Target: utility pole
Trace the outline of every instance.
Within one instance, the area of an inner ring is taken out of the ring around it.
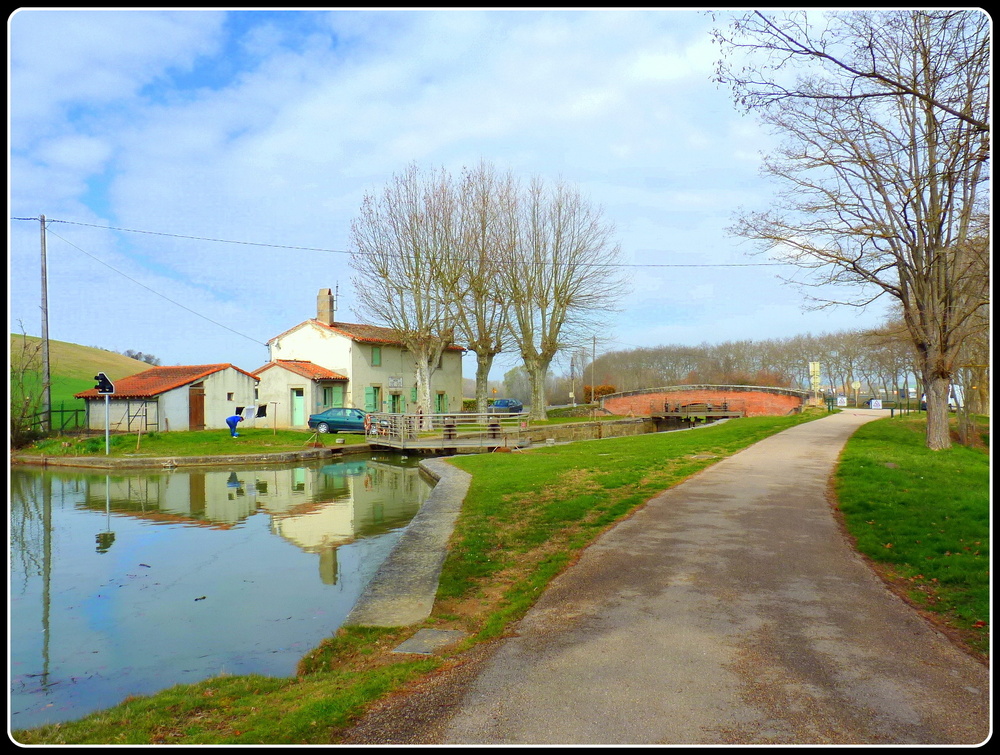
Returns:
[[[43,416],[42,427],[45,432],[49,432],[51,428],[51,376],[49,352],[48,316],[47,293],[47,261],[46,238],[46,220],[44,215],[40,215],[41,249],[41,272],[42,352],[43,361],[42,410]]]
[[[592,380],[591,399],[591,403],[595,403],[596,383],[596,335],[593,336],[592,357]]]

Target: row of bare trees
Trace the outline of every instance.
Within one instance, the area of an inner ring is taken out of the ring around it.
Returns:
[[[736,106],[757,115],[783,142],[766,157],[762,172],[774,181],[778,192],[767,211],[741,213],[734,227],[735,234],[758,243],[761,252],[811,271],[811,283],[846,292],[841,301],[817,293],[816,301],[861,306],[883,295],[894,299],[914,349],[928,402],[927,447],[938,450],[949,447],[948,387],[962,368],[964,342],[982,335],[988,303],[988,210],[992,57],[990,17],[980,9],[742,12],[714,35],[722,51],[717,80],[731,88]]]
[[[674,385],[704,384],[725,385],[754,385],[810,390],[809,362],[820,363],[820,389],[825,393],[853,394],[852,386],[856,381],[862,384],[861,395],[887,398],[925,394],[920,377],[920,359],[909,338],[904,323],[897,321],[875,330],[799,335],[782,339],[742,340],[692,346],[670,345],[605,352],[584,367],[584,374],[602,383],[614,385],[619,392]],[[953,384],[971,413],[986,414],[989,404],[988,373],[982,367],[988,358],[988,343],[983,339],[969,339]],[[570,375],[554,377],[550,391],[554,399],[567,395]]]
[[[400,340],[415,357],[418,404],[429,414],[431,403],[431,382],[443,349],[457,341],[477,355],[476,396],[479,411],[486,411],[489,372],[497,353],[517,350],[530,380],[532,417],[545,419],[546,377],[555,355],[590,335],[625,293],[626,281],[618,264],[620,249],[613,237],[613,227],[577,189],[563,182],[548,182],[536,177],[523,181],[484,162],[454,177],[444,169],[426,171],[413,164],[393,178],[380,193],[367,195],[352,226],[352,265],[358,315],[394,329]]]

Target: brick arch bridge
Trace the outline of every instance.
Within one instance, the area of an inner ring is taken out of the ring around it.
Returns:
[[[748,386],[682,385],[647,389],[613,394],[603,397],[601,401],[602,408],[615,415],[640,415],[647,416],[675,410],[675,407],[690,404],[711,404],[716,407],[726,406],[729,411],[742,412],[744,416],[786,415],[801,410],[808,397],[808,392],[774,387]]]

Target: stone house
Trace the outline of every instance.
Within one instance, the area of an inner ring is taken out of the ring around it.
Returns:
[[[300,323],[269,340],[270,362],[252,372],[259,379],[258,404],[268,404],[277,427],[306,427],[308,416],[332,407],[354,407],[374,412],[404,413],[416,410],[416,362],[391,329],[378,326],[335,321],[335,301],[330,289],[320,289],[317,299],[317,317]],[[460,412],[462,404],[462,346],[452,345],[446,349],[432,378],[432,413]]]

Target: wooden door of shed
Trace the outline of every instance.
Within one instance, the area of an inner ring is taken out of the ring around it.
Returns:
[[[205,392],[203,383],[190,385],[189,392],[189,430],[205,430]]]

